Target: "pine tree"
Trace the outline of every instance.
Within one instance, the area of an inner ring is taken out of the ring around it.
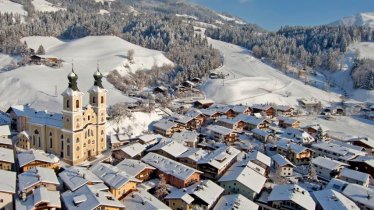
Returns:
[[[156,188],[155,193],[155,197],[156,197],[161,200],[168,194],[167,185],[166,179],[165,179],[164,175],[161,175],[159,176],[160,180]]]
[[[317,142],[323,141],[324,139],[323,135],[323,131],[320,125],[319,127],[316,134],[315,139]]]
[[[40,45],[37,51],[37,54],[40,55],[45,55],[46,53],[45,49],[44,49],[43,45]]]
[[[314,165],[312,164],[309,165],[308,177],[310,180],[317,181],[318,179],[316,169]]]

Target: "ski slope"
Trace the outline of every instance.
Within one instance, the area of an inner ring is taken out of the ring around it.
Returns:
[[[0,0],[0,13],[8,13],[19,14],[26,17],[27,13],[23,8],[23,5],[9,1],[10,0]]]
[[[120,66],[127,61],[126,54],[129,49],[135,49],[135,65],[147,69],[154,65],[154,60],[158,60],[158,64],[162,65],[164,60],[168,64],[173,63],[165,57],[162,52],[151,50],[132,44],[114,36],[92,36],[66,42],[57,39],[53,37],[25,37],[20,41],[26,41],[29,47],[37,49],[42,43],[46,51],[48,57],[56,57],[64,60],[64,66],[60,69],[51,68],[41,65],[27,65],[8,72],[0,73],[0,110],[7,109],[10,105],[30,103],[34,107],[42,110],[59,111],[61,108],[62,99],[60,95],[67,87],[68,83],[67,76],[71,69],[72,60],[74,60],[74,68],[79,77],[78,86],[82,92],[86,92],[93,84],[93,74],[96,70],[97,62],[100,62],[100,68],[104,75]],[[108,89],[108,101],[109,105],[125,101],[133,101],[133,99],[123,95],[104,79],[103,83],[105,88]],[[1,61],[7,62],[10,58],[4,57]]]
[[[212,46],[220,51],[224,58],[224,64],[222,68],[216,70],[216,72],[221,72],[227,76],[225,80],[219,79],[210,79],[203,85],[202,89],[206,96],[220,103],[236,104],[240,103],[245,104],[268,103],[275,102],[273,103],[288,105],[297,105],[297,99],[305,97],[309,98],[313,97],[318,99],[325,103],[336,101],[340,101],[338,94],[330,93],[314,87],[305,84],[298,80],[289,77],[253,57],[248,50],[238,46],[220,41],[209,39]],[[291,94],[287,98],[287,92]]]

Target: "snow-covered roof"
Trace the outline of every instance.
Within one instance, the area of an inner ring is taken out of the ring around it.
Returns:
[[[374,141],[373,139],[365,138],[355,138],[357,139],[352,139],[348,141],[359,142],[368,146],[372,148],[374,148]]]
[[[160,120],[154,124],[153,123],[153,127],[163,130],[166,130],[164,131],[171,129],[176,126],[177,126],[177,123],[175,122],[170,121],[163,119],[161,120]]]
[[[247,157],[245,158],[248,160],[254,161],[257,160],[269,167],[271,166],[271,158],[268,156],[258,151],[254,151],[250,153],[249,153]]]
[[[110,193],[105,191],[97,190],[91,186],[86,185],[73,192],[68,190],[61,195],[64,206],[67,210],[79,210],[83,209],[88,210],[92,210],[102,206],[125,208],[124,204],[119,201]]]
[[[369,174],[354,170],[347,168],[343,168],[340,173],[340,177],[348,178],[351,179],[363,182],[365,183],[366,181],[370,179],[370,175]]]
[[[135,143],[126,145],[120,149],[132,158],[140,154],[144,151],[146,150],[146,145],[138,143],[138,142]]]
[[[297,122],[298,122],[298,120],[288,117],[279,116],[278,119],[280,121],[282,121],[287,124],[293,124]]]
[[[191,109],[193,110],[189,110],[186,114],[185,112],[185,116],[189,116],[190,117],[195,118],[202,114],[203,113],[199,110]]]
[[[190,186],[186,188],[173,190],[170,194],[165,197],[166,200],[171,199],[181,199],[188,202],[189,203],[193,202],[196,198],[198,198],[204,202],[208,208],[212,207],[212,206],[218,199],[222,193],[223,193],[224,189],[212,181],[210,180],[201,180],[201,181]]]
[[[0,137],[0,145],[6,145],[11,146],[12,144],[12,139],[11,139],[7,137]]]
[[[329,159],[331,158],[324,157],[318,156],[320,157],[313,158],[312,161],[313,164],[330,170],[334,170],[342,166],[348,166],[348,164],[335,160]]]
[[[281,111],[287,111],[294,108],[290,107],[292,106],[284,105],[277,105],[273,107],[276,108],[274,109]]]
[[[98,87],[100,86],[94,85],[86,92],[91,93],[107,93],[108,91],[106,89],[102,88]]]
[[[366,155],[366,153],[351,147],[350,146],[350,145],[344,143],[342,144],[338,144],[335,142],[321,142],[319,143],[315,143],[310,146],[314,149],[320,149],[331,152],[343,157],[343,159],[346,159],[345,156],[348,157],[352,157],[352,155],[357,156],[355,155],[364,156]]]
[[[3,136],[10,136],[11,134],[10,129],[8,125],[0,125],[0,137]]]
[[[178,156],[178,158],[188,158],[196,162],[197,162],[209,153],[205,150],[200,148],[189,148],[187,151]]]
[[[369,208],[374,209],[374,190],[357,184],[348,184],[342,193],[349,198],[355,202],[363,205]]]
[[[176,157],[183,153],[187,151],[188,147],[184,146],[183,144],[173,140],[174,139],[163,138],[158,144],[154,146],[147,150],[149,152],[160,151],[160,150],[174,157]]]
[[[271,134],[266,131],[261,129],[255,128],[250,131],[253,133],[259,135],[263,137],[266,137],[270,135]]]
[[[283,156],[279,154],[276,154],[271,157],[276,164],[282,167],[288,165],[294,167],[295,167],[288,159]]]
[[[179,142],[183,144],[186,142],[190,142],[192,143],[196,142],[198,137],[198,133],[194,131],[193,131],[185,130],[187,131],[178,132],[173,134],[172,139]]]
[[[240,120],[252,125],[256,125],[256,126],[264,122],[264,121],[268,121],[264,118],[258,118],[254,116],[244,115],[246,114],[241,114],[235,117],[236,120]]]
[[[266,177],[260,174],[252,169],[248,167],[244,167],[239,163],[234,163],[227,171],[218,181],[221,182],[227,182],[236,181],[240,183],[249,189],[257,193],[260,193],[266,181]]]
[[[233,131],[233,130],[222,126],[216,125],[209,125],[207,128],[209,131],[217,133],[221,135],[228,135],[234,132]]]
[[[215,168],[220,169],[226,166],[227,166],[227,164],[237,157],[237,156],[240,152],[239,150],[231,146],[223,146],[209,153],[197,162],[199,163],[197,164],[208,164]]]
[[[63,92],[60,94],[63,96],[83,96],[84,94],[83,92],[72,90],[74,89],[68,88]]]
[[[307,210],[315,210],[316,204],[315,202],[311,196],[308,191],[298,185],[294,184],[285,184],[283,185],[278,185],[274,186],[274,187],[268,198],[268,201],[292,201]]]
[[[12,193],[13,195],[16,191],[16,172],[8,171],[0,169],[0,192]]]
[[[214,210],[226,210],[230,209],[241,210],[257,210],[259,206],[255,203],[247,198],[240,194],[232,194],[230,195],[225,195],[221,197],[213,209]]]
[[[244,113],[245,110],[249,108],[248,106],[240,105],[234,105],[233,107],[232,105],[232,110],[236,113]]]
[[[365,163],[370,166],[373,167],[374,167],[374,157],[372,156],[358,156],[358,157],[352,160],[349,161],[356,162],[361,162]]]
[[[140,188],[138,188],[138,190],[134,192],[132,192],[123,199],[122,202],[126,204],[126,209],[131,209],[135,210],[139,209],[144,210],[172,210],[168,206],[149,193],[144,189]]]
[[[212,104],[215,102],[213,100],[207,99],[202,99],[204,100],[199,100],[195,101],[195,103],[206,104]]]
[[[247,159],[245,160],[243,160],[237,163],[238,166],[242,167],[246,167],[250,168],[260,174],[264,176],[266,175],[266,169]]]
[[[301,143],[310,143],[314,141],[314,138],[309,134],[301,129],[299,129],[291,127],[287,127],[284,131],[281,137],[293,139],[295,141]]]
[[[13,149],[11,149],[0,147],[0,162],[14,163],[14,156]]]
[[[93,183],[91,184],[98,183],[102,183],[104,182],[89,170],[83,167],[76,166],[72,166],[66,169],[58,174],[59,177],[70,190],[74,191],[86,184],[89,183]]]
[[[219,123],[223,123],[231,125],[234,125],[239,122],[243,120],[241,120],[236,118],[228,118],[224,116],[223,116],[217,119],[218,124]]]
[[[157,134],[144,134],[146,135],[142,135],[137,137],[140,141],[144,143],[148,143],[156,140],[157,142],[157,139],[161,139],[162,137],[161,135]]]
[[[174,113],[173,115],[169,117],[169,120],[175,122],[183,124],[186,124],[191,121],[195,119],[192,117],[179,114]]]
[[[215,114],[219,113],[219,111],[215,109],[201,109],[200,112],[205,115],[207,116],[211,116]]]
[[[34,161],[44,162],[49,163],[57,163],[59,162],[59,158],[56,156],[52,154],[48,154],[44,152],[45,151],[31,149],[31,150],[21,152],[17,154],[17,157],[20,168]]]
[[[135,177],[140,173],[146,169],[149,169],[154,170],[155,168],[139,160],[129,159],[124,159],[124,160],[117,164],[116,166],[119,170],[123,171],[129,175],[133,177]]]
[[[280,139],[277,143],[276,141],[276,146],[283,149],[283,150],[287,150],[289,149],[293,152],[297,154],[304,152],[306,150],[308,150],[309,149],[299,144],[294,143],[286,139]]]
[[[61,208],[60,193],[57,191],[51,191],[44,187],[37,187],[33,192],[33,194],[28,195],[25,200],[20,199],[17,195],[15,202],[15,206],[17,210],[25,210],[36,209],[37,206],[41,204],[46,205],[46,207],[59,209]]]
[[[46,125],[61,128],[63,127],[63,115],[59,113],[50,113],[47,111],[38,111],[32,108],[28,105],[19,105],[15,106],[11,106],[11,110],[13,110],[17,116],[21,116],[29,118],[29,123],[33,124],[42,125]]]
[[[351,210],[360,210],[360,208],[352,201],[346,197],[342,194],[334,190],[328,189],[324,190],[318,191],[313,192],[314,195],[317,201],[321,206],[323,209],[334,210],[340,210],[344,209]]]
[[[32,168],[27,171],[22,173],[18,175],[18,190],[22,192],[40,183],[44,183],[56,185],[59,185],[59,182],[55,173],[53,169],[46,168],[40,167],[35,167],[37,168]]]
[[[150,152],[152,153],[149,153],[141,159],[144,162],[150,165],[167,174],[169,174],[181,180],[185,180],[187,179],[195,173],[201,173],[201,172],[197,170],[180,163],[160,155]]]
[[[272,106],[268,104],[254,104],[253,106],[252,104],[252,109],[267,110],[271,108],[272,108]]]
[[[342,192],[344,188],[348,185],[348,182],[338,179],[334,178],[332,178],[326,186],[325,189],[330,189],[340,192]]]
[[[116,167],[108,164],[102,163],[98,163],[90,168],[91,171],[98,177],[102,180],[103,180],[105,184],[112,188],[117,189],[121,188],[124,185],[130,182],[139,182],[141,181],[120,170]]]

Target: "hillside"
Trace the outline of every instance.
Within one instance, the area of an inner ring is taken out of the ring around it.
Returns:
[[[24,16],[28,15],[26,14],[28,13],[24,10],[22,5],[17,3],[12,2],[8,0],[0,0],[0,13],[9,13],[18,14]]]
[[[105,74],[117,68],[122,68],[123,64],[127,61],[126,54],[129,49],[134,49],[135,53],[135,63],[134,68],[148,69],[155,64],[162,65],[165,63],[171,63],[161,52],[140,47],[113,36],[98,36],[96,37],[87,37],[67,42],[62,41],[52,37],[26,37],[21,40],[28,43],[29,47],[37,49],[40,44],[43,44],[48,56],[61,58],[65,61],[62,69],[55,69],[43,66],[33,65],[27,65],[5,73],[0,73],[0,89],[2,90],[0,94],[0,109],[3,110],[9,107],[10,105],[30,103],[35,107],[39,109],[47,109],[53,111],[59,111],[61,107],[61,99],[60,94],[67,86],[67,81],[66,76],[71,70],[71,63],[74,59],[74,68],[79,77],[78,85],[81,91],[85,92],[92,86],[93,82],[92,74],[96,71],[96,65],[99,61],[101,71]],[[113,86],[104,79],[104,85],[109,91],[108,101],[109,105],[119,102],[132,100],[113,88]],[[9,57],[4,56],[0,61],[9,62]],[[57,98],[56,92],[55,88],[57,88]]]
[[[362,13],[350,16],[344,17],[341,19],[337,21],[330,24],[331,25],[353,26],[359,26],[374,27],[374,13],[369,13],[369,12],[367,13]]]

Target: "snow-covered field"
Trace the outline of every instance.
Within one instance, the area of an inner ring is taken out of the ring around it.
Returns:
[[[27,13],[23,8],[23,5],[9,1],[10,0],[0,0],[0,13],[8,13],[19,14],[26,17]]]
[[[62,8],[55,5],[45,0],[32,0],[32,3],[37,11],[44,12],[55,12],[61,10],[66,10],[66,8]]]
[[[335,25],[352,26],[361,26],[374,27],[374,13],[370,12],[366,12],[368,13],[361,13],[354,15],[345,17],[335,22],[331,23],[331,25]]]
[[[300,81],[287,76],[250,55],[249,51],[241,47],[216,40],[208,39],[215,49],[219,49],[224,57],[224,66],[216,71],[229,76],[225,80],[219,79],[209,79],[202,88],[207,97],[221,103],[235,104],[242,103],[244,104],[267,103],[273,102],[278,104],[293,105],[297,105],[297,99],[305,97],[309,98],[312,97],[320,99],[324,103],[335,101],[340,101],[338,94],[330,93],[314,87],[307,85]],[[287,92],[291,94],[287,98]]]
[[[78,86],[82,92],[86,92],[93,84],[93,80],[92,76],[96,69],[97,62],[100,62],[100,68],[104,75],[116,68],[120,67],[127,61],[126,54],[129,49],[134,49],[135,53],[135,60],[134,69],[150,68],[155,62],[160,65],[162,61],[170,63],[161,52],[140,47],[113,36],[92,36],[72,41],[65,42],[52,37],[26,37],[21,40],[27,42],[29,47],[36,49],[42,43],[46,51],[47,56],[60,58],[64,60],[64,66],[60,69],[55,69],[44,66],[34,65],[28,65],[8,72],[0,73],[0,109],[3,110],[7,108],[11,105],[30,103],[35,107],[39,109],[47,109],[51,111],[60,111],[62,100],[60,94],[66,89],[68,82],[66,77],[71,70],[71,64],[74,59],[74,68],[79,77]],[[111,104],[124,101],[132,101],[134,100],[123,95],[104,79],[104,86],[109,90],[108,103]],[[5,57],[0,65],[6,65],[9,59]]]

